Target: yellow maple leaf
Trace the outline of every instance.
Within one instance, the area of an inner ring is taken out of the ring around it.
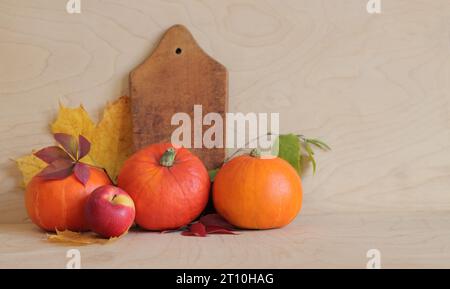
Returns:
[[[130,101],[128,97],[123,96],[112,103],[108,104],[104,111],[103,116],[98,125],[94,123],[85,109],[81,106],[77,108],[68,108],[61,105],[56,119],[51,125],[51,129],[52,133],[65,133],[75,136],[82,135],[88,139],[91,143],[91,149],[88,155],[82,159],[83,162],[100,167],[105,169],[113,181],[115,181],[123,162],[131,155],[133,146],[132,139],[132,124],[130,108]],[[16,160],[17,164],[23,175],[24,183],[27,184],[31,178],[46,166],[44,162],[32,155],[28,155]]]
[[[79,245],[102,244],[106,244],[110,242],[114,241],[121,237],[113,237],[108,239],[100,237],[94,233],[90,232],[81,233],[75,232],[69,230],[59,231],[57,229],[56,234],[47,234],[47,240],[51,242],[55,242],[60,243],[67,245]]]
[[[36,157],[32,154],[17,158],[16,160],[17,166],[18,166],[23,175],[23,182],[24,186],[26,186],[32,178],[35,175],[45,168],[47,164],[43,161]]]
[[[105,169],[114,182],[123,163],[131,154],[133,145],[132,140],[132,124],[130,108],[130,101],[128,97],[123,96],[112,103],[108,104],[104,111],[103,116],[99,123],[95,126],[92,120],[82,106],[75,109],[66,108],[61,106],[60,111],[57,118],[51,127],[53,133],[65,133],[77,136],[80,134],[86,137],[91,143],[91,149],[89,153],[83,160],[83,161]]]
[[[55,121],[51,125],[51,131],[54,133],[65,133],[74,136],[82,135],[89,140],[91,140],[96,128],[95,124],[81,104],[78,108],[67,108],[60,104],[58,115]]]
[[[81,104],[78,108],[68,108],[60,104],[59,112],[56,119],[50,126],[52,133],[65,133],[77,137],[80,135],[82,135],[91,142],[92,146],[92,140],[95,133],[96,127],[95,123],[92,120],[87,112]],[[97,165],[92,159],[89,154],[82,159],[83,162],[92,165]]]
[[[115,181],[124,162],[131,154],[133,149],[132,134],[132,124],[130,106],[130,99],[127,97],[122,97],[111,104],[108,104],[101,119],[96,128],[95,133],[92,138],[92,146],[89,155],[97,166],[105,168],[112,180]]]

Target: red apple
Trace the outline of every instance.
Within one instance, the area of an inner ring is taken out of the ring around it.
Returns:
[[[85,218],[91,230],[104,237],[118,237],[127,231],[133,223],[135,216],[135,208],[134,203],[130,196],[123,190],[117,187],[110,185],[106,185],[98,188],[92,192],[89,196],[85,206]]]

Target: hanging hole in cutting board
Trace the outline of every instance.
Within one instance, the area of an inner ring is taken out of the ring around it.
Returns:
[[[179,55],[182,53],[182,49],[180,48],[176,48],[175,52],[178,56]]]

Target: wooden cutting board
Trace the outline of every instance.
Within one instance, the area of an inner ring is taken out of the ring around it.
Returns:
[[[139,149],[153,143],[164,142],[170,142],[172,132],[179,126],[171,126],[171,117],[178,112],[184,112],[190,115],[192,121],[191,128],[191,138],[192,148],[194,144],[194,105],[202,105],[203,116],[210,112],[216,112],[222,115],[224,121],[228,100],[228,73],[224,66],[206,54],[199,46],[187,28],[181,25],[175,25],[166,32],[151,55],[130,74],[130,91],[132,111],[134,141],[135,149]],[[208,149],[204,148],[193,148],[190,150],[203,160],[208,169],[217,168],[223,161],[225,157],[225,148]],[[204,126],[200,129],[204,131],[210,126]]]

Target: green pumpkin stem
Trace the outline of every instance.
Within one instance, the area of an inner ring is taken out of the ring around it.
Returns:
[[[167,167],[171,167],[174,163],[176,154],[176,150],[173,148],[168,148],[162,156],[160,160],[160,164],[163,166]]]

